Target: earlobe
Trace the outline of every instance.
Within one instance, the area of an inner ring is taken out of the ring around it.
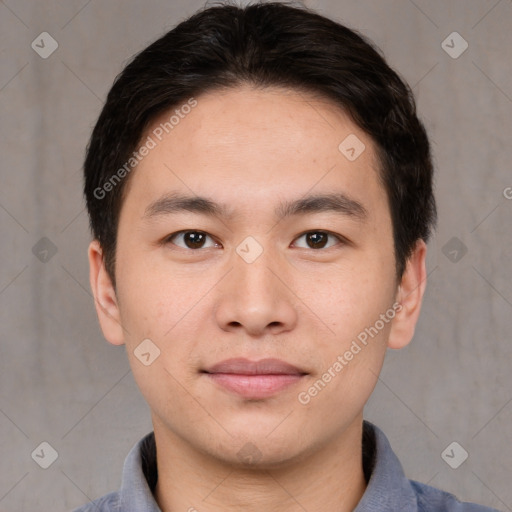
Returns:
[[[123,328],[121,324],[119,309],[115,290],[111,280],[105,268],[102,249],[98,240],[94,240],[90,243],[88,251],[90,283],[94,298],[96,311],[99,319],[100,326],[105,337],[109,342],[115,345],[120,345],[124,344],[124,335]]]
[[[397,293],[396,300],[401,306],[394,319],[392,324],[388,341],[388,347],[394,349],[399,349],[404,347],[411,341],[415,331],[415,327],[418,320],[424,293],[426,286],[426,268],[425,263],[427,246],[423,240],[419,240],[407,262]]]

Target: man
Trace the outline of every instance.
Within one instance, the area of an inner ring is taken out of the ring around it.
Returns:
[[[80,511],[166,512],[269,511],[483,511],[491,509],[458,501],[452,494],[407,479],[383,432],[363,419],[363,408],[376,384],[387,348],[400,349],[412,340],[426,284],[425,247],[436,218],[429,139],[416,113],[411,91],[364,37],[305,8],[270,2],[247,7],[217,6],[197,12],[136,56],[115,81],[92,135],[85,162],[85,194],[94,238],[89,247],[90,279],[102,331],[109,343],[126,346],[133,375],[151,410],[154,431],[137,443],[126,459],[121,489],[82,507]]]

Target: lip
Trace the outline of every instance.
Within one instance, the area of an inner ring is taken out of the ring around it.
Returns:
[[[254,361],[243,358],[232,358],[216,364],[203,371],[206,376],[221,387],[244,398],[259,399],[270,397],[294,384],[298,383],[307,373],[296,367],[282,360],[270,358]]]

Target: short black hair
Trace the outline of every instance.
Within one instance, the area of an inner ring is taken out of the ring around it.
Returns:
[[[282,87],[326,98],[343,109],[360,128],[370,136],[375,146],[379,165],[379,177],[387,195],[392,222],[397,279],[402,276],[408,258],[419,238],[427,242],[436,221],[436,207],[433,192],[433,167],[429,141],[424,125],[418,118],[412,89],[387,63],[378,48],[361,34],[302,5],[294,5],[289,2],[252,3],[244,7],[224,3],[203,8],[168,32],[134,57],[116,78],[92,133],[86,152],[84,167],[84,190],[92,234],[102,247],[106,269],[115,288],[116,241],[119,218],[130,170],[126,165],[133,156],[146,130],[158,116],[205,93],[248,84],[259,88]]]

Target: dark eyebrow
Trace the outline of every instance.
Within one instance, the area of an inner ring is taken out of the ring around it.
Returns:
[[[365,207],[359,202],[350,198],[343,193],[332,193],[328,194],[316,194],[309,195],[297,200],[281,203],[276,210],[276,216],[280,219],[296,215],[301,215],[310,213],[329,212],[336,212],[350,217],[354,217],[362,221],[366,220],[368,213]]]
[[[227,208],[207,198],[198,196],[191,196],[176,193],[165,194],[161,197],[150,204],[146,208],[142,218],[146,221],[156,217],[175,213],[185,211],[202,214],[208,216],[229,218],[231,215]]]
[[[327,194],[312,194],[296,200],[281,202],[275,210],[276,217],[280,219],[296,215],[304,215],[309,213],[330,212],[336,212],[346,216],[353,217],[361,221],[366,220],[368,213],[364,206],[359,202],[341,193],[331,193]],[[179,212],[187,211],[213,217],[224,218],[230,218],[235,215],[225,205],[219,204],[205,197],[184,195],[176,192],[164,195],[150,204],[146,208],[142,218],[148,221],[154,218]]]

